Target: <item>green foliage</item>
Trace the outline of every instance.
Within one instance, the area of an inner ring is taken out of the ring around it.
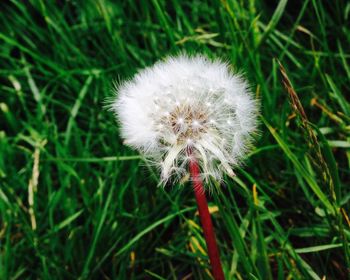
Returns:
[[[349,85],[350,32],[349,28],[350,6],[349,1],[263,1],[213,0],[67,1],[13,0],[0,2],[0,279],[211,279],[208,261],[190,184],[159,189],[157,173],[146,165],[139,155],[125,147],[118,135],[118,127],[111,113],[103,109],[104,100],[111,95],[113,82],[130,78],[137,70],[169,55],[182,51],[204,53],[211,57],[220,57],[230,62],[234,69],[245,73],[262,105],[261,135],[244,168],[237,170],[237,178],[227,178],[219,193],[214,193],[209,197],[226,279],[323,279],[346,279],[349,274],[350,208],[350,122]],[[283,65],[310,123],[303,120],[290,102],[275,57]]]

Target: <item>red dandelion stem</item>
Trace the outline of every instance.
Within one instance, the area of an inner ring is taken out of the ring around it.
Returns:
[[[200,171],[198,163],[196,159],[192,155],[189,165],[191,175],[193,182],[193,187],[197,203],[199,214],[200,219],[203,231],[207,246],[208,253],[212,269],[212,273],[215,280],[225,280],[220,259],[219,253],[214,230],[212,223],[211,217],[209,212],[208,205],[204,190],[202,181],[200,177]]]

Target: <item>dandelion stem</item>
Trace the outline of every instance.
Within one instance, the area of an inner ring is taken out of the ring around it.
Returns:
[[[218,249],[214,229],[212,223],[211,217],[209,212],[208,205],[204,190],[202,181],[200,177],[200,171],[199,166],[197,160],[192,156],[189,165],[191,175],[193,182],[193,186],[202,227],[207,246],[208,253],[212,270],[213,276],[215,280],[225,280],[224,276],[221,263]]]

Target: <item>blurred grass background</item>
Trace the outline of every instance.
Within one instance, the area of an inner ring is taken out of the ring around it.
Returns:
[[[113,81],[130,78],[137,70],[178,51],[199,52],[229,60],[234,68],[245,72],[262,104],[261,136],[244,169],[238,169],[236,179],[227,178],[220,194],[213,193],[209,198],[225,273],[227,279],[345,279],[349,276],[350,122],[349,88],[350,66],[349,1],[329,1],[311,0],[299,1],[181,0],[69,1],[12,1],[0,2],[0,279],[211,279],[205,246],[190,185],[157,188],[158,175],[149,170],[136,152],[123,147],[113,115],[103,108],[103,102],[111,93]],[[292,106],[289,97],[295,91],[310,122],[306,121],[300,109]],[[283,86],[278,60],[282,63],[293,85]]]

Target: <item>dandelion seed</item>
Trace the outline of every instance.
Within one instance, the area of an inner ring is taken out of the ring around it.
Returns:
[[[193,155],[199,162],[201,178],[208,182],[211,177],[221,181],[223,174],[232,174],[232,169],[240,164],[244,156],[251,147],[252,135],[256,132],[257,103],[252,97],[247,82],[239,75],[232,74],[227,65],[218,60],[211,61],[202,56],[191,57],[183,55],[178,57],[171,57],[139,72],[134,79],[118,86],[117,90],[118,96],[110,106],[120,120],[122,137],[127,140],[128,145],[138,150],[161,168],[162,182],[166,183],[169,179],[173,182],[181,180],[183,172],[177,173],[178,167],[189,166],[188,146],[191,146]]]

